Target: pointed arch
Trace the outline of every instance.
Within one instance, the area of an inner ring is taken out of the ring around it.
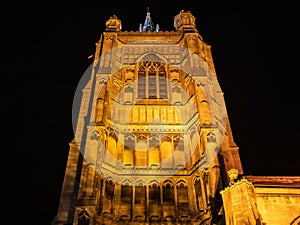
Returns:
[[[213,131],[209,131],[206,136],[207,140],[207,142],[216,142],[216,136],[214,132]]]
[[[82,208],[78,213],[78,225],[89,225],[90,223],[91,218],[89,213],[88,212],[85,208]]]
[[[154,185],[159,186],[159,182],[156,180],[152,180],[149,182],[149,186],[150,186]]]
[[[146,186],[145,181],[144,181],[140,179],[136,181],[135,185],[138,186],[145,186],[145,184]]]
[[[176,184],[177,187],[182,186],[187,187],[187,185],[188,185],[186,180],[182,179],[181,179],[177,181]]]
[[[100,137],[99,131],[95,129],[95,131],[94,129],[91,133],[91,140],[93,140],[98,141],[99,139],[99,135]]]
[[[138,81],[137,82],[137,99],[167,99],[168,95],[167,68],[168,62],[167,64],[167,59],[163,56],[157,53],[151,52],[140,56],[137,60],[137,68],[138,66],[137,77]]]
[[[168,64],[169,64],[169,60],[163,55],[156,52],[148,52],[138,57],[136,61],[139,62],[151,61],[162,62]]]

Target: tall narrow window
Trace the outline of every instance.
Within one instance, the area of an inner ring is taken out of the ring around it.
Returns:
[[[151,65],[148,72],[148,94],[149,98],[157,98],[157,94],[156,91],[157,87],[155,86],[157,86],[156,77],[156,71],[154,67],[154,65]]]
[[[159,68],[159,88],[160,92],[159,93],[159,97],[162,99],[166,99],[167,97],[167,90],[166,73],[165,68],[162,64]]]
[[[138,72],[138,98],[141,99],[145,98],[146,96],[146,71],[144,66],[142,65],[141,65]]]

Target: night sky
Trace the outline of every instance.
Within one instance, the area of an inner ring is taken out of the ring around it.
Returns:
[[[10,74],[2,85],[5,92],[3,102],[8,105],[0,110],[4,117],[2,137],[8,154],[5,158],[7,162],[3,170],[3,177],[6,181],[4,187],[9,194],[5,195],[7,202],[3,207],[11,213],[12,224],[21,225],[49,225],[57,211],[70,142],[73,138],[72,123],[72,104],[77,84],[92,61],[88,56],[94,54],[95,46],[105,28],[105,21],[115,14],[122,22],[122,31],[138,30],[139,23],[144,21],[148,5],[154,24],[158,23],[161,30],[174,30],[173,19],[182,9],[189,11],[196,17],[197,28],[206,43],[210,45],[219,82],[223,92],[234,139],[238,147],[245,175],[263,175],[296,176],[300,175],[299,150],[300,131],[299,126],[299,87],[297,79],[299,72],[296,68],[299,57],[296,53],[297,41],[295,33],[298,27],[294,10],[276,7],[248,6],[234,7],[188,0],[182,1],[163,1],[139,1],[135,4],[125,1],[116,1],[110,0],[103,6],[100,1],[91,3],[62,2],[58,4],[50,2],[40,9],[26,12],[28,17],[24,23],[22,15],[26,14],[19,9],[19,17],[5,16],[8,26],[3,30],[7,38],[2,47],[9,54],[5,73]]]

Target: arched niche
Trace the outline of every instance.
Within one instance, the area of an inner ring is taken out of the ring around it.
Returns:
[[[149,142],[148,159],[148,163],[149,167],[153,169],[161,167],[160,166],[160,158],[159,147],[160,141],[158,137],[156,136],[152,136],[149,138]]]
[[[174,186],[172,182],[168,180],[163,183],[163,215],[165,220],[169,220],[171,221],[175,220],[175,201],[174,190]]]
[[[112,205],[114,194],[114,184],[112,180],[106,180],[105,182],[104,197],[103,201],[103,205],[102,209],[104,214],[111,214],[112,212]]]
[[[173,146],[172,139],[168,136],[166,136],[162,138],[159,148],[160,149],[161,163],[162,168],[167,168],[165,169],[172,168],[173,168]]]
[[[142,135],[141,135],[137,137],[136,142],[136,147],[134,152],[135,166],[138,167],[147,167],[147,160],[148,148],[147,137]]]
[[[131,220],[132,216],[131,212],[132,212],[131,206],[132,208],[132,204],[133,198],[132,200],[133,194],[133,186],[127,181],[125,181],[121,186],[121,197],[120,214],[120,219],[126,221]]]
[[[136,182],[135,188],[134,207],[134,220],[137,221],[144,221],[146,218],[146,189],[145,182],[141,180],[140,180]]]
[[[197,208],[198,211],[202,211],[204,210],[203,201],[203,195],[201,187],[201,179],[198,175],[194,180],[193,182],[195,193]]]
[[[148,208],[149,216],[149,220],[152,221],[160,220],[161,216],[161,191],[159,183],[156,181],[151,181],[149,185],[149,210]]]
[[[124,95],[123,100],[124,104],[131,104],[133,103],[134,91],[134,87],[132,83],[128,84],[127,84],[124,89]]]
[[[124,144],[123,161],[123,167],[126,168],[132,168],[134,165],[134,157],[135,141],[135,137],[130,135],[129,135],[124,138]]]
[[[179,219],[189,218],[189,205],[188,186],[186,181],[182,180],[179,180],[176,185],[177,193],[177,197],[178,213]]]

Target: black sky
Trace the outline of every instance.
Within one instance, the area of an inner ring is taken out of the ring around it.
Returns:
[[[138,30],[139,23],[144,22],[147,6],[149,6],[153,22],[160,25],[161,30],[174,30],[173,19],[182,9],[190,11],[196,18],[197,29],[206,43],[210,45],[220,85],[223,91],[235,141],[239,148],[245,175],[284,175],[291,176],[300,175],[298,139],[300,141],[299,118],[299,89],[297,77],[300,73],[296,69],[299,56],[295,55],[297,44],[296,32],[297,28],[296,12],[291,8],[274,8],[258,6],[231,6],[187,0],[183,1],[138,1],[138,3],[110,0],[104,6],[101,1],[91,3],[85,2],[76,3],[72,2],[50,2],[45,6],[28,13],[26,22],[22,21],[24,13],[20,8],[19,17],[6,16],[7,25],[4,30],[6,41],[2,46],[10,58],[6,64],[4,73],[10,74],[2,85],[5,90],[3,102],[7,105],[1,109],[4,116],[2,136],[8,153],[3,175],[6,180],[4,188],[10,193],[5,196],[8,202],[5,206],[13,215],[18,210],[19,216],[13,216],[14,224],[49,225],[57,211],[70,142],[73,138],[72,123],[72,106],[74,94],[79,80],[92,61],[87,56],[94,54],[95,44],[104,30],[106,21],[110,16],[115,15],[122,20],[122,30]]]

